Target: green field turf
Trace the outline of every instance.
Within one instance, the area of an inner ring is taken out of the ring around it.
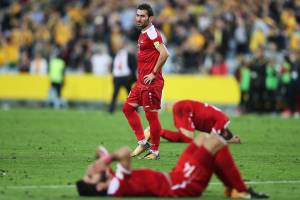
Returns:
[[[86,167],[93,159],[96,146],[100,144],[105,145],[109,150],[113,150],[122,145],[128,145],[133,149],[136,144],[135,138],[121,112],[110,115],[101,111],[70,110],[26,109],[0,110],[0,200],[19,199],[85,199],[78,197],[74,188],[74,182],[83,175]],[[282,119],[278,117],[250,115],[236,118],[232,117],[230,128],[241,136],[243,144],[239,145],[232,145],[231,149],[245,179],[253,182],[252,186],[258,190],[263,191],[271,195],[271,199],[285,200],[300,199],[300,119]],[[161,140],[161,160],[155,161],[133,159],[134,167],[150,167],[155,169],[169,171],[172,167],[186,144],[171,143]],[[207,200],[225,199],[223,195],[223,187],[217,184],[218,180],[214,178],[211,184],[201,198]],[[171,113],[161,113],[160,117],[162,124],[165,128],[173,128]],[[283,183],[279,181],[288,181]]]

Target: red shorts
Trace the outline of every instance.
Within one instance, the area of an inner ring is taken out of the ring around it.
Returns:
[[[172,181],[172,190],[175,196],[181,197],[182,196],[188,196],[192,197],[201,195],[201,194],[207,187],[211,177],[213,173],[213,156],[203,147],[198,147],[192,142],[182,154],[177,163],[175,167],[170,174]]]
[[[145,111],[154,110],[160,109],[162,92],[163,86],[157,85],[153,86],[155,85],[146,86],[138,83],[136,83],[131,90],[127,98],[126,102],[129,103],[135,103],[143,107]]]
[[[193,124],[192,117],[192,111],[188,108],[182,109],[179,105],[178,107],[176,103],[173,107],[173,118],[174,124],[177,129],[182,128],[187,129],[185,130],[192,131],[192,133],[195,129],[194,122]]]

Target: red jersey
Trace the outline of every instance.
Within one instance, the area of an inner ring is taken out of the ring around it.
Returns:
[[[213,156],[203,147],[199,147],[192,143],[191,143],[180,157],[176,165],[168,175],[162,172],[156,171],[149,169],[138,169],[130,171],[123,168],[121,164],[118,164],[115,176],[111,181],[108,188],[108,195],[120,197],[139,196],[177,197],[188,197],[199,196],[204,191],[208,184],[213,172]]]
[[[118,164],[115,176],[111,181],[108,190],[108,195],[120,197],[133,196],[150,196],[169,197],[173,196],[170,184],[165,174],[161,172],[148,169],[138,169],[130,171],[125,170],[122,165]]]
[[[156,47],[163,43],[161,35],[159,31],[152,25],[145,30],[140,33],[138,40],[138,53],[137,58],[138,64],[137,68],[138,72],[138,83],[145,84],[144,81],[144,77],[152,72],[157,62],[158,58],[160,54]],[[163,79],[161,71],[159,71],[156,76],[154,80],[151,84],[155,85],[157,84],[162,85],[163,83]]]
[[[219,109],[211,105],[210,105],[196,101],[190,100],[183,100],[176,103],[173,108],[174,122],[177,128],[181,127],[191,131],[197,130],[209,133],[213,130],[211,129],[220,130],[221,133],[225,127],[229,124],[229,120],[227,116]]]

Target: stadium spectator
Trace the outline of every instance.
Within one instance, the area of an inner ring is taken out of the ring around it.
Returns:
[[[300,112],[299,108],[300,104],[300,89],[299,91],[300,85],[300,55],[295,52],[293,52],[288,58],[287,62],[290,64],[290,82],[288,83],[287,90],[287,108],[286,113],[283,113],[285,117],[292,116],[296,117],[294,118],[299,118],[299,114]]]
[[[277,110],[277,101],[276,94],[278,90],[279,80],[278,71],[278,67],[274,59],[271,59],[267,65],[266,66],[266,75],[265,84],[266,92],[265,97],[266,95],[265,104],[265,108],[267,112],[271,112],[275,113]]]
[[[204,36],[200,39],[193,40],[192,45],[205,41],[202,51],[195,56],[200,59],[194,62],[199,66],[201,73],[204,60],[198,57],[205,57],[208,44],[215,43],[215,51],[222,54],[226,62],[233,55],[252,53],[262,45],[266,45],[270,42],[277,42],[278,51],[283,51],[287,54],[290,49],[294,50],[298,48],[299,34],[299,4],[292,1],[258,1],[260,0],[238,2],[231,0],[218,2],[212,1],[191,2],[185,3],[180,0],[162,2],[150,1],[158,15],[155,22],[165,36],[170,47],[175,54],[174,58],[182,55],[186,48],[181,43],[189,38],[195,31]],[[130,20],[134,15],[135,1],[129,1],[119,2],[115,0],[109,1],[99,1],[95,0],[83,1],[75,0],[59,3],[53,0],[39,2],[29,1],[7,1],[1,9],[4,16],[0,18],[1,32],[5,38],[14,37],[18,40],[22,38],[17,47],[20,55],[26,45],[31,60],[36,45],[42,41],[62,46],[67,45],[66,67],[82,72],[81,68],[73,68],[72,63],[73,55],[77,52],[72,51],[77,42],[81,43],[81,39],[87,39],[94,43],[101,42],[109,49],[110,53],[114,52],[114,42],[111,42],[111,36],[115,34],[116,25],[119,33],[129,36],[134,42],[137,31]],[[189,71],[190,65],[186,56],[179,72]],[[169,70],[169,72],[178,72],[178,70]],[[6,63],[10,62],[7,56]]]
[[[240,86],[241,96],[240,102],[238,107],[237,114],[245,113],[249,111],[250,111],[249,104],[250,96],[249,92],[250,90],[251,72],[249,66],[249,61],[247,61],[247,59],[243,57],[240,57],[239,60],[239,66],[236,71],[235,74],[235,76],[238,81]]]
[[[174,142],[184,142],[188,143],[192,141],[194,137],[194,131],[197,130],[202,132],[214,134],[218,134],[225,138],[229,143],[240,143],[240,138],[232,133],[229,129],[228,126],[230,122],[226,114],[219,109],[213,106],[198,101],[190,100],[180,100],[175,103],[173,107],[173,118],[174,124],[178,131],[173,131],[165,129],[162,129],[161,136],[169,141]],[[148,139],[149,137],[149,129],[145,129],[144,135]]]
[[[46,75],[47,73],[48,67],[46,59],[43,58],[40,52],[36,52],[35,54],[35,58],[31,61],[30,66],[30,74],[37,75]]]
[[[20,57],[21,57],[17,66],[19,68],[18,71],[22,73],[28,73],[29,71],[30,65],[30,61],[28,53],[25,51],[21,53]]]
[[[290,116],[289,103],[289,98],[291,95],[291,90],[290,86],[291,78],[291,65],[289,61],[289,57],[286,56],[284,59],[283,63],[280,67],[280,89],[282,100],[282,102],[284,102],[282,117],[288,117]]]
[[[221,54],[216,54],[214,57],[214,61],[212,65],[210,70],[210,74],[215,75],[227,75],[228,73],[228,68],[226,63]]]
[[[259,113],[264,112],[264,106],[265,98],[264,100],[265,87],[266,67],[267,61],[264,54],[264,49],[261,47],[255,51],[255,56],[252,60],[250,64],[251,75],[250,92],[249,90],[250,96],[250,108],[252,111],[261,112]]]
[[[4,50],[6,53],[6,63],[10,71],[11,70],[16,70],[18,68],[17,64],[19,63],[20,59],[20,53],[18,44],[14,41],[12,37],[8,37],[5,44],[4,45]]]
[[[61,92],[64,85],[65,71],[65,63],[63,59],[61,54],[57,55],[50,59],[49,66],[49,79],[51,83],[51,87],[49,91],[49,104],[55,108],[60,108],[63,106],[63,102],[61,98]]]
[[[236,44],[236,50],[237,54],[247,54],[249,50],[248,47],[249,38],[247,28],[245,22],[245,21],[242,17],[238,17],[237,20],[237,26],[234,32],[234,37]]]
[[[103,147],[98,149],[96,153],[97,160],[92,163],[88,168],[83,178],[76,182],[77,189],[79,196],[104,196],[127,197],[148,197],[152,196],[161,197],[196,197],[201,195],[207,187],[211,177],[214,173],[221,180],[224,185],[225,189],[224,193],[226,197],[245,199],[268,198],[266,194],[257,192],[247,186],[243,180],[240,171],[235,163],[227,145],[225,141],[216,135],[212,135],[208,136],[200,135],[184,150],[171,172],[166,173],[149,169],[132,169],[129,149],[125,147],[118,150],[110,154]],[[112,161],[118,161],[116,172],[111,169],[110,165]]]
[[[183,49],[183,63],[185,66],[185,72],[192,72],[197,71],[200,66],[202,60],[200,59],[204,59],[200,56],[205,43],[206,42],[204,37],[198,30],[195,26],[193,26],[190,33],[184,42]]]
[[[136,156],[149,149],[149,153],[144,156],[145,159],[160,159],[159,153],[160,135],[161,127],[158,115],[158,109],[160,109],[162,91],[164,83],[161,70],[169,55],[168,51],[163,42],[159,32],[152,23],[153,17],[153,12],[152,7],[148,4],[140,4],[137,9],[136,14],[136,25],[141,31],[138,41],[137,69],[138,73],[137,80],[125,102],[122,110],[136,136],[138,141],[138,145],[131,155]],[[145,138],[144,136],[143,129],[139,116],[136,110],[138,106],[143,106],[146,117],[150,127],[151,141],[151,146]]]
[[[130,52],[126,44],[125,38],[122,38],[119,42],[117,48],[118,50],[114,59],[113,64],[112,72],[113,78],[113,88],[114,86],[111,102],[109,108],[109,112],[112,113],[115,111],[116,101],[121,87],[125,87],[128,93],[130,92],[132,83],[136,81],[136,69],[137,67],[136,58],[134,54]]]
[[[108,53],[108,51],[106,47],[102,45],[98,46],[95,46],[94,52],[91,58],[92,68],[92,73],[96,75],[102,75],[109,74],[110,68],[111,70],[112,59]]]
[[[4,40],[2,35],[0,32],[0,70],[1,72],[6,64],[6,53],[4,49],[5,49],[4,44]]]
[[[263,52],[268,60],[271,53],[280,57],[288,56],[294,51],[299,53],[300,29],[300,6],[299,1],[290,0],[286,1],[251,0],[239,1],[232,0],[220,1],[213,0],[207,1],[194,1],[170,0],[161,2],[151,1],[152,8],[158,13],[154,23],[166,37],[170,54],[169,64],[170,68],[165,68],[167,73],[208,73],[212,67],[212,56],[218,53],[222,55],[230,73],[235,71],[238,66],[235,61],[241,55],[255,59],[256,50],[263,48]],[[63,58],[66,64],[67,73],[71,72],[82,73],[90,72],[91,64],[89,60],[92,55],[89,49],[98,44],[103,44],[108,50],[110,60],[116,51],[115,45],[120,34],[128,37],[131,43],[135,43],[139,32],[133,25],[132,19],[136,5],[136,1],[75,0],[67,1],[46,0],[37,2],[32,0],[23,1],[19,0],[11,1],[2,0],[0,6],[0,59],[1,73],[10,71],[17,72],[21,69],[19,65],[25,51],[30,62],[34,59],[34,54],[38,49],[49,62],[50,55],[57,47],[64,52]],[[269,47],[273,42],[277,49],[273,52],[269,52]],[[190,40],[191,46],[183,44],[193,35],[198,35]],[[284,59],[279,58],[276,62],[280,65],[284,65]],[[193,46],[201,44],[199,50],[191,51]],[[287,98],[281,100],[280,105],[288,104]],[[257,106],[253,106],[249,111],[257,111]],[[277,97],[282,96],[281,91],[275,93]],[[285,108],[279,106],[280,111]]]

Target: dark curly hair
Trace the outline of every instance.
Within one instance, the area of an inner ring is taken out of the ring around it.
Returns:
[[[152,7],[148,4],[147,3],[143,3],[143,4],[138,5],[137,9],[140,10],[146,10],[148,14],[149,17],[153,16],[154,14]]]

